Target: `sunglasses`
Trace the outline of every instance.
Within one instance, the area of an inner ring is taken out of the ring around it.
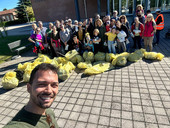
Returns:
[[[55,126],[53,122],[52,124],[52,120],[50,116],[50,115],[46,114],[46,120],[50,127],[51,128],[55,128]]]

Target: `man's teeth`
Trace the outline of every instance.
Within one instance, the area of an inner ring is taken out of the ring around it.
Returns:
[[[50,100],[50,97],[42,97],[43,100]]]

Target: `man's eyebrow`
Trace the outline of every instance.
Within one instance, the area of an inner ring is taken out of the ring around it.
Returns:
[[[37,81],[37,83],[51,83],[51,82],[43,81]],[[56,83],[54,84],[59,84],[59,82],[53,82],[52,83],[52,84]]]

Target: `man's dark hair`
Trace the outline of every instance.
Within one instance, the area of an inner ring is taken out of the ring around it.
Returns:
[[[147,10],[146,13],[151,13],[151,10]]]
[[[73,35],[73,39],[75,37],[77,37],[77,35]]]
[[[121,30],[121,29],[117,27],[116,26],[116,30],[122,31]]]
[[[58,69],[53,65],[48,63],[41,63],[43,64],[38,65],[32,70],[29,82],[29,84],[32,84],[34,78],[37,71],[42,70],[40,71],[45,71],[50,70],[55,73],[57,74]]]

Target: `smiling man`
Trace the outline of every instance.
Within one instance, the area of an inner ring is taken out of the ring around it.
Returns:
[[[27,85],[27,91],[29,92],[30,96],[30,98],[28,104],[21,109],[17,114],[4,128],[58,128],[57,122],[56,122],[54,113],[50,108],[58,92],[58,81],[57,68],[50,64],[43,63],[34,68],[31,74],[30,80],[28,84]]]

